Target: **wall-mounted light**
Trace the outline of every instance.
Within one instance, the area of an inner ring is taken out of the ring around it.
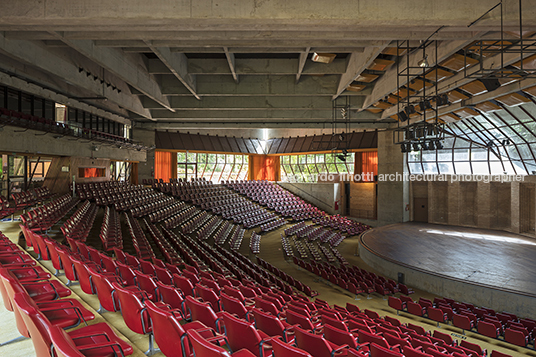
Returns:
[[[422,68],[426,68],[429,67],[429,64],[427,60],[428,55],[426,55],[423,59],[418,62],[418,66]]]

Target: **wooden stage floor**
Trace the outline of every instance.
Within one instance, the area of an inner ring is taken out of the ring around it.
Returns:
[[[378,255],[398,262],[404,265],[469,282],[536,295],[536,239],[514,234],[508,232],[462,227],[409,222],[380,227],[364,235],[363,243]]]

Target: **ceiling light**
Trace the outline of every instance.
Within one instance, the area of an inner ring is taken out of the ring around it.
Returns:
[[[400,121],[404,122],[408,120],[409,119],[407,115],[404,111],[400,111],[402,112],[398,113],[398,118],[399,116]]]
[[[439,141],[437,141],[436,144],[436,148],[439,149],[443,149],[443,144]]]
[[[325,63],[327,64],[330,63],[335,59],[336,55],[337,54],[325,53],[317,53],[315,52],[312,57],[312,61],[316,62]]]
[[[418,143],[413,143],[413,151],[418,151],[420,150],[419,145]]]
[[[342,161],[345,162],[346,160],[346,156],[341,154],[337,155],[337,158]]]
[[[415,113],[416,112],[414,107],[413,105],[409,105],[405,107],[404,110],[408,116],[409,117],[410,115]]]
[[[418,66],[422,68],[426,68],[429,67],[429,64],[427,60],[428,55],[426,55],[423,59],[418,62]]]

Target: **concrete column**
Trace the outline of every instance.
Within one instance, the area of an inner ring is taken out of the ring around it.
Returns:
[[[155,150],[147,150],[147,158],[145,162],[140,162],[138,166],[138,181],[141,185],[143,179],[149,179],[154,178],[154,170]],[[133,135],[133,140],[142,142],[145,146],[150,147],[155,145],[155,131],[133,128],[132,137]]]
[[[511,185],[511,202],[510,200],[511,205],[510,209],[511,215],[511,231],[515,233],[520,233],[520,182],[512,182]]]
[[[490,200],[491,185],[481,181],[477,183],[477,212],[478,212],[476,221],[478,228],[484,228],[489,229],[491,226]]]
[[[409,205],[409,182],[402,179],[407,172],[406,156],[402,153],[399,145],[393,144],[392,133],[389,131],[378,132],[378,174],[379,178],[378,185],[378,225],[383,225],[409,221],[409,210],[406,210],[406,205]]]
[[[462,206],[464,201],[460,197],[460,184],[458,181],[452,182],[449,181],[448,186],[448,225],[460,225],[460,213],[463,207]]]

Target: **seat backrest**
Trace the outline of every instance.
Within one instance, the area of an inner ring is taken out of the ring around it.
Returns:
[[[259,296],[255,296],[255,307],[256,307],[262,310],[270,313],[274,315],[278,315],[280,312],[273,303],[264,299]]]
[[[329,325],[341,330],[346,331],[348,331],[347,325],[342,321],[325,315],[321,315],[321,320],[323,325]]]
[[[119,306],[112,283],[108,278],[108,277],[96,271],[92,268],[88,266],[88,271],[92,278],[92,282],[98,297],[100,304],[105,310],[114,312],[115,311],[119,311]]]
[[[312,323],[310,319],[307,318],[307,317],[287,309],[286,313],[286,317],[287,323],[291,324],[292,325],[298,325],[302,328],[306,330],[314,330],[315,328]]]
[[[150,318],[149,320],[147,310],[137,295],[130,290],[125,289],[114,281],[112,285],[118,298],[121,312],[126,325],[133,331],[140,334],[144,334],[151,331]]]
[[[43,314],[28,303],[27,297],[22,294],[15,294],[14,301],[16,307],[19,311],[23,321],[29,332],[37,357],[50,357],[51,355],[50,346],[51,348],[51,342],[48,331],[52,326],[48,320]]]
[[[413,348],[408,345],[406,346],[404,346],[403,351],[404,356],[409,357],[428,357],[432,355],[425,353]]]
[[[224,293],[220,293],[220,301],[222,310],[231,313],[229,314],[234,314],[241,318],[245,319],[248,312],[244,305],[237,299],[231,297]]]
[[[493,350],[490,355],[490,357],[513,357],[510,355],[508,355],[504,353],[494,350]]]
[[[265,312],[257,308],[253,308],[252,311],[254,317],[255,323],[256,328],[261,330],[269,336],[282,336],[286,341],[285,331],[284,333],[285,327],[281,321],[275,316],[271,314]]]
[[[156,295],[157,286],[151,275],[145,274],[142,272],[134,269],[134,273],[136,278],[136,282],[138,286],[140,289],[145,291],[149,294],[153,295],[153,301],[158,301],[158,297]]]
[[[389,344],[387,342],[382,336],[367,332],[363,330],[358,330],[359,343],[363,343],[367,342],[371,343],[375,343],[381,346],[388,348],[390,348]]]
[[[208,303],[198,301],[191,296],[185,296],[186,304],[190,312],[192,320],[198,320],[207,326],[213,328],[217,331],[219,331],[218,321],[219,321],[218,317]]]
[[[331,346],[322,336],[307,332],[307,331],[299,327],[295,327],[295,340],[297,347],[303,349],[311,354],[316,357],[331,357],[333,350]]]
[[[162,301],[166,304],[170,305],[171,309],[182,309],[183,307],[184,299],[182,298],[181,291],[173,286],[165,284],[157,280],[156,284],[158,288],[158,292]]]
[[[189,340],[191,344],[196,357],[229,357],[230,354],[225,349],[210,342],[204,339],[195,329],[190,329],[186,331]]]
[[[404,355],[395,351],[389,349],[381,346],[375,343],[372,343],[369,348],[370,348],[370,357],[404,357]]]
[[[184,335],[185,331],[181,325],[168,310],[165,310],[158,307],[151,301],[146,301],[145,305],[151,319],[152,329],[155,340],[163,354],[167,356],[177,355],[182,356],[182,348],[181,339]],[[185,344],[186,354],[183,355],[190,356],[188,344]]]
[[[57,357],[85,357],[77,348],[74,342],[70,336],[61,328],[57,326],[51,326],[50,330],[48,331],[52,342],[54,346],[54,351]]]
[[[450,345],[454,345],[454,341],[450,335],[445,333],[443,333],[438,330],[434,330],[433,335],[433,337],[439,339],[443,340],[446,344]]]
[[[273,352],[273,356],[276,357],[313,357],[308,352],[302,349],[298,348],[286,343],[278,338],[271,340]]]
[[[402,301],[398,298],[391,296],[389,296],[388,299],[388,306],[396,310],[401,310],[403,309],[402,305]]]
[[[197,286],[196,284],[196,291],[201,299],[206,302],[209,302],[215,312],[219,312],[221,310],[219,298],[218,296],[212,289],[202,285],[198,284]]]
[[[223,316],[224,328],[231,351],[237,351],[244,348],[250,351],[258,357],[262,357],[260,343],[262,338],[254,327],[253,323],[249,323],[244,320],[237,318],[224,311]]]
[[[121,278],[125,282],[127,286],[132,286],[136,285],[135,276],[136,276],[134,271],[131,266],[130,266],[119,261],[116,261],[117,269],[117,271]]]
[[[177,274],[173,274],[173,282],[175,285],[177,287],[182,291],[185,296],[187,295],[194,296],[194,287],[192,283],[189,279],[184,276],[181,276]]]
[[[173,283],[173,279],[171,273],[166,269],[155,265],[155,272],[156,276],[160,282],[161,282],[168,285],[172,285]]]
[[[94,294],[92,283],[91,281],[92,279],[87,268],[86,264],[82,261],[73,256],[70,258],[79,281],[80,286],[83,292],[87,294]]]
[[[339,329],[333,326],[324,323],[323,331],[325,339],[337,345],[342,345],[347,344],[351,348],[357,348],[357,342],[353,335],[347,331]]]

